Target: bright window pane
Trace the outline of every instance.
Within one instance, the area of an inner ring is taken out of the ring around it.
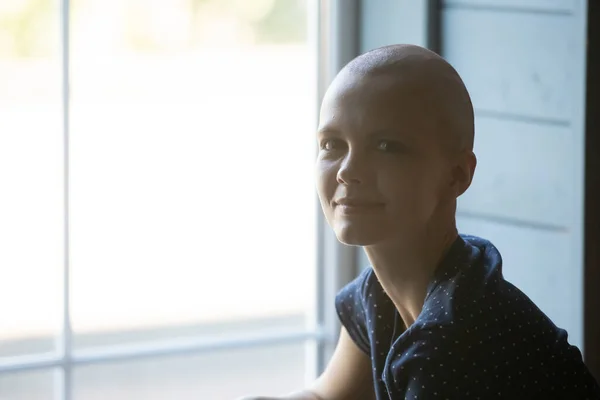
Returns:
[[[59,375],[58,371],[52,370],[37,371],[14,373],[9,373],[0,375],[0,399],[15,400],[58,400],[56,395],[58,392],[55,386],[58,382]]]
[[[86,366],[77,368],[74,374],[74,400],[128,400],[132,399],[159,400],[171,399],[184,400],[208,399],[215,400],[232,400],[241,396],[250,394],[269,395],[279,395],[302,389],[304,385],[304,343],[277,345],[262,348],[238,349],[201,355],[150,359],[138,361]]]
[[[315,112],[315,53],[307,40],[307,0],[236,1],[232,0],[73,0],[71,36],[72,72],[71,145],[71,216],[72,316],[76,346],[137,340],[134,332],[151,331],[160,336],[177,329],[183,332],[226,331],[237,334],[252,329],[262,329],[289,321],[289,327],[303,328],[314,299],[315,228],[316,214],[312,176]]]
[[[61,301],[64,258],[63,135],[62,131],[61,90],[60,15],[58,2],[54,0],[11,0],[0,2],[0,277],[0,357],[42,352],[53,350],[56,337],[61,325]]]

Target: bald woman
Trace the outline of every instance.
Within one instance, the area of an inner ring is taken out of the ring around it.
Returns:
[[[600,389],[583,363],[580,351],[568,343],[566,332],[558,327],[521,291],[503,278],[501,256],[493,244],[483,238],[458,234],[455,219],[457,198],[469,188],[477,166],[473,151],[474,129],[473,108],[467,90],[454,68],[437,54],[418,46],[394,45],[373,50],[354,59],[339,72],[325,94],[321,109],[317,137],[319,149],[316,165],[318,195],[325,217],[341,243],[364,248],[371,266],[338,293],[334,302],[342,325],[339,341],[327,369],[308,390],[283,397],[290,400],[414,399],[600,399]]]

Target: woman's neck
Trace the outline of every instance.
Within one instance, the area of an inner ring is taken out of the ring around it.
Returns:
[[[392,243],[378,244],[364,247],[366,254],[381,285],[396,307],[406,326],[412,325],[420,313],[424,304],[427,288],[430,283],[437,268],[458,236],[454,222],[448,226],[435,229],[428,229],[429,234],[415,235],[409,239],[396,241]]]

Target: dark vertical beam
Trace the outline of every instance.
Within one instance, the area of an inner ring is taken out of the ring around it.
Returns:
[[[600,383],[600,75],[600,2],[596,0],[588,0],[587,35],[586,100],[585,155],[585,217],[584,227],[585,231],[584,303],[584,356],[586,364]]]
[[[428,0],[427,7],[427,48],[435,52],[440,55],[443,55],[441,31],[442,33],[442,12],[443,0]]]

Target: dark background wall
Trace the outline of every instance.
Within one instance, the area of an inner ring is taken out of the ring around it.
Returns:
[[[600,4],[597,0],[588,3],[588,21],[586,101],[586,175],[585,198],[585,323],[584,344],[586,363],[595,375],[596,379],[600,382],[600,81],[599,77],[600,65]]]

